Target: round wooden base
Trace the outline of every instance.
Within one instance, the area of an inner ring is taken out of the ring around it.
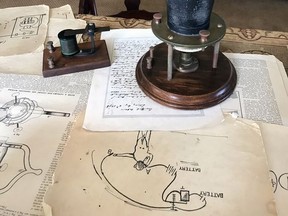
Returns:
[[[154,47],[153,61],[152,61],[152,69],[147,69],[147,63],[146,59],[150,54],[148,51],[139,61],[136,68],[136,79],[143,92],[148,96],[161,104],[171,107],[181,109],[201,109],[210,107],[220,103],[232,94],[237,82],[237,77],[235,69],[229,59],[220,52],[219,51],[218,66],[216,69],[212,69],[213,53],[213,48],[211,47],[206,48],[205,51],[198,52],[193,54],[199,61],[199,67],[196,71],[189,73],[182,73],[173,68],[173,77],[171,80],[167,80],[167,46],[164,42]]]

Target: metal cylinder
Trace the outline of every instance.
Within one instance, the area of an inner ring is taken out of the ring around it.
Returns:
[[[59,37],[61,47],[61,51],[64,56],[71,56],[77,54],[80,50],[77,43],[76,36],[77,35],[72,35],[66,36],[65,33],[68,30],[62,30],[58,35],[58,39]]]
[[[180,34],[187,35],[198,35],[200,30],[204,30],[209,28],[210,18],[214,2],[214,0],[167,0],[167,23],[169,28],[173,31]]]

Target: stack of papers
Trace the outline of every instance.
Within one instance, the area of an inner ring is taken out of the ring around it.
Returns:
[[[87,24],[83,21],[75,20],[70,5],[51,10],[46,5],[6,9],[0,9],[0,77],[2,85],[0,89],[0,215],[70,216],[86,215],[151,215],[164,216],[173,214],[203,216],[215,215],[258,216],[286,216],[288,195],[287,141],[288,135],[288,80],[282,63],[273,56],[242,54],[226,54],[236,68],[238,80],[234,93],[224,102],[208,109],[189,111],[177,110],[160,105],[149,98],[138,87],[135,77],[135,68],[139,59],[151,46],[161,42],[155,37],[150,29],[138,29],[114,30],[102,33],[102,38],[106,41],[112,65],[106,68],[49,78],[42,78],[42,53],[45,41],[52,40],[57,47],[58,41],[57,35],[59,31],[69,28],[83,28]],[[16,75],[20,73],[37,75]],[[86,109],[85,118],[81,113]]]

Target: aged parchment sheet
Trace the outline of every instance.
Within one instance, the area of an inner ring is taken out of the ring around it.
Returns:
[[[172,132],[141,131],[129,132],[102,132],[94,133],[83,130],[81,122],[78,122],[54,176],[54,185],[49,189],[45,199],[45,207],[49,206],[47,215],[59,216],[98,215],[123,215],[128,216],[141,215],[183,215],[208,216],[212,215],[231,216],[269,216],[276,215],[275,205],[269,177],[266,157],[259,126],[255,123],[242,120],[235,120],[229,116],[221,125],[209,129]]]
[[[85,28],[86,24],[84,20],[75,19],[71,7],[67,5],[58,8],[52,9],[45,5],[38,5],[36,6],[20,7],[1,9],[0,12],[0,72],[3,73],[29,74],[42,75],[43,50],[47,41],[50,40],[54,42],[54,46],[59,46],[58,33],[64,29],[77,29]]]
[[[265,145],[265,149],[267,153],[269,167],[270,169],[270,174],[272,186],[275,198],[277,211],[279,216],[286,216],[288,211],[288,204],[287,206],[288,200],[288,155],[287,157],[288,149],[287,141],[288,139],[288,127],[270,124],[261,124],[261,131],[263,135],[263,140]]]
[[[40,76],[30,75],[4,74],[0,73],[0,216],[43,216],[44,214],[42,207],[43,198],[49,185],[53,183],[53,175],[68,139],[77,115],[85,108],[91,82],[93,71],[87,71],[85,72],[65,75],[57,77],[44,78]]]

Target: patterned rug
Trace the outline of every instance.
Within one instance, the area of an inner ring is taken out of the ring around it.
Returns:
[[[221,42],[221,52],[247,53],[262,54],[272,55],[276,56],[279,60],[283,62],[287,75],[288,73],[288,32],[281,32],[269,31],[254,29],[244,29],[231,27],[226,29],[226,34]],[[129,19],[106,17],[102,16],[82,15],[77,15],[76,19],[77,18],[82,19],[86,21],[95,23],[97,27],[104,26],[110,26],[111,29],[128,28],[151,28],[151,21],[142,20],[134,19]],[[97,37],[99,38],[99,34]]]

